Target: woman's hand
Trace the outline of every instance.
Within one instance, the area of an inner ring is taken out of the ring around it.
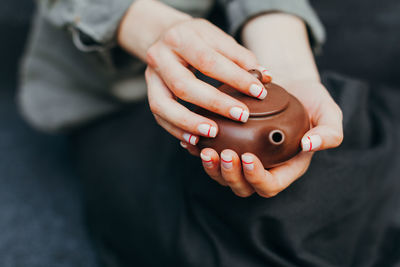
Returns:
[[[305,134],[302,140],[302,147],[303,151],[292,159],[277,167],[265,170],[260,161],[254,154],[248,153],[241,155],[237,155],[235,151],[229,150],[224,150],[219,156],[215,150],[208,148],[201,150],[201,157],[203,166],[208,175],[222,185],[229,185],[235,194],[242,197],[246,197],[256,192],[263,197],[270,197],[274,196],[286,188],[293,182],[304,174],[310,164],[313,152],[338,146],[342,141],[342,115],[340,109],[323,86],[318,82],[305,82],[303,83],[295,83],[291,85],[287,84],[285,88],[291,88],[290,92],[293,94],[302,102],[309,114],[313,128]],[[187,146],[193,154],[197,152],[193,146]]]
[[[308,42],[307,33],[303,22],[297,18],[283,14],[269,14],[255,19],[249,22],[244,29],[242,37],[247,47],[254,51],[261,62],[268,62],[274,75],[274,81],[281,85],[301,101],[309,114],[312,127],[304,136],[301,141],[303,151],[292,159],[277,167],[265,170],[260,161],[255,155],[248,153],[238,156],[234,150],[224,150],[219,156],[215,150],[208,148],[201,150],[201,157],[204,168],[208,175],[222,185],[230,186],[235,194],[242,197],[246,197],[256,192],[263,197],[272,197],[279,193],[304,174],[310,164],[312,156],[315,151],[338,147],[341,143],[343,138],[342,123],[342,112],[321,83],[319,77]],[[184,143],[183,145],[193,154],[200,153],[196,147]]]
[[[206,20],[200,19],[193,19],[156,1],[136,1],[128,12],[120,27],[119,42],[125,49],[146,60],[148,67],[146,71],[146,79],[148,87],[148,96],[150,107],[158,123],[166,130],[177,138],[193,145],[197,144],[199,135],[212,138],[218,134],[218,125],[213,121],[191,111],[178,102],[177,98],[231,119],[245,123],[249,116],[248,107],[243,103],[196,78],[192,71],[194,69],[199,71],[208,76],[227,84],[248,95],[261,99],[266,98],[267,92],[262,83],[246,71],[254,68],[264,71],[264,82],[271,79],[266,70],[258,65],[255,55],[247,49],[237,43],[234,39]],[[148,38],[149,34],[154,36]]]

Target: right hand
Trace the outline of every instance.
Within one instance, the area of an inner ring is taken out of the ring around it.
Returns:
[[[158,123],[171,134],[177,138],[192,145],[197,145],[199,135],[212,138],[218,134],[218,125],[213,121],[191,111],[178,102],[177,98],[198,106],[231,119],[243,122],[247,121],[249,114],[248,106],[210,85],[198,79],[192,72],[193,68],[208,76],[227,84],[245,94],[262,99],[266,97],[267,91],[261,82],[246,71],[250,69],[258,69],[264,73],[263,80],[269,82],[271,78],[266,70],[258,65],[254,54],[239,44],[231,37],[209,22],[202,19],[190,19],[179,23],[164,31],[155,43],[148,49],[146,59],[148,66],[146,73],[146,79],[148,87],[148,96],[150,107]]]

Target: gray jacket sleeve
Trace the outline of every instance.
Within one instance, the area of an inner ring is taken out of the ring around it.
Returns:
[[[61,28],[67,28],[81,33],[89,37],[94,41],[102,45],[108,45],[114,43],[118,25],[124,14],[134,0],[49,0],[38,0],[39,6],[46,19],[54,25]]]
[[[313,47],[317,49],[325,42],[325,31],[318,17],[310,5],[308,0],[218,0],[226,9],[230,27],[230,33],[236,36],[240,29],[250,18],[266,12],[280,12],[292,14],[302,19],[307,25],[310,35],[310,40]]]
[[[40,11],[51,24],[61,28],[65,28],[71,31],[74,43],[77,48],[83,52],[100,51],[116,45],[116,34],[119,24],[125,13],[135,0],[38,0]],[[203,17],[210,9],[215,0],[160,0],[160,1],[181,11],[196,17]],[[85,41],[89,40],[89,45]]]

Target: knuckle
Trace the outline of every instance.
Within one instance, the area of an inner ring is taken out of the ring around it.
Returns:
[[[259,188],[258,194],[266,198],[270,198],[275,196],[281,192],[281,191],[285,188],[283,187],[277,183],[267,183],[266,185],[266,182],[259,179],[253,183],[252,184],[255,188]]]
[[[156,101],[149,99],[149,103],[150,109],[153,114],[160,114],[162,109],[161,105]]]
[[[206,75],[211,73],[216,64],[216,62],[215,58],[210,56],[212,54],[205,50],[199,50],[201,51],[197,51],[195,56],[196,58],[197,64],[199,69],[203,70],[204,74]]]
[[[274,191],[269,191],[267,192],[262,192],[258,193],[261,197],[268,198],[272,198],[276,196],[281,192],[279,191],[280,192]]]
[[[275,196],[282,191],[285,187],[280,184],[279,180],[275,179],[274,178],[274,182],[270,183],[267,190],[268,195],[272,196],[271,197]]]
[[[164,35],[164,37],[163,39],[166,44],[170,46],[175,48],[180,47],[182,42],[181,37],[180,30],[178,26],[177,27],[173,27],[168,30]]]
[[[334,109],[337,114],[338,117],[342,120],[343,118],[343,114],[342,110],[337,103],[334,103]]]
[[[249,196],[248,194],[247,196],[247,193],[242,191],[238,189],[232,189],[232,190],[236,196],[243,198],[245,198]]]
[[[227,187],[227,185],[225,181],[218,179],[217,182],[222,186]]]
[[[186,94],[186,84],[180,79],[176,79],[176,78],[171,81],[171,89],[177,97],[181,98],[185,98]]]
[[[231,186],[234,187],[239,187],[237,186],[238,184],[238,180],[232,175],[228,175],[230,174],[226,175],[225,174],[224,178],[227,183]]]
[[[236,193],[237,196],[244,198],[250,197],[253,193],[253,191],[249,190],[245,189],[247,190],[243,190],[244,189],[240,190],[237,190]]]
[[[160,126],[161,124],[161,122],[159,118],[156,114],[153,114],[154,117],[156,121]]]
[[[149,66],[155,67],[157,66],[158,50],[156,46],[153,46],[149,48],[146,53],[146,61]]]
[[[339,132],[336,132],[333,136],[333,141],[334,145],[339,146],[343,141],[343,133]]]
[[[213,111],[217,111],[225,104],[223,104],[224,102],[217,98],[212,98],[207,101],[207,102],[210,110]]]
[[[246,178],[249,183],[250,183],[255,187],[260,187],[264,185],[265,181],[259,177],[255,176],[254,176],[250,175],[252,176],[247,176]]]
[[[267,193],[269,197],[274,197],[279,194],[282,190],[281,188],[273,188],[269,189]]]

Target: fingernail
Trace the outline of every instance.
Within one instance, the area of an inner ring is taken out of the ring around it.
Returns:
[[[196,145],[198,140],[197,136],[194,135],[189,133],[184,133],[183,136],[184,140],[188,143],[192,145]]]
[[[252,171],[254,168],[254,161],[252,156],[248,155],[242,155],[242,158],[243,168],[248,171]]]
[[[318,135],[310,135],[312,136],[307,136],[303,137],[302,142],[302,150],[305,151],[314,151],[318,149],[321,145],[322,144],[322,140],[320,136]]]
[[[208,124],[200,124],[198,127],[198,131],[202,134],[208,137],[216,137],[217,132],[217,128]]]
[[[251,95],[257,98],[262,100],[263,99],[267,96],[267,91],[261,86],[257,84],[252,84],[250,87],[249,91]]]
[[[268,83],[272,81],[272,76],[271,72],[267,69],[263,67],[260,67],[260,70],[263,76],[263,78],[262,82],[264,83]]]
[[[183,148],[187,148],[188,147],[187,144],[181,141],[180,144]]]
[[[202,152],[200,155],[200,156],[203,162],[206,167],[212,167],[213,165],[213,163],[211,157],[203,154]]]
[[[247,121],[249,117],[249,112],[241,108],[237,107],[232,107],[230,111],[230,115],[235,119],[242,122],[247,122]]]
[[[231,155],[227,154],[224,154],[222,151],[221,156],[221,163],[223,168],[227,169],[231,169],[233,166],[233,160]]]

